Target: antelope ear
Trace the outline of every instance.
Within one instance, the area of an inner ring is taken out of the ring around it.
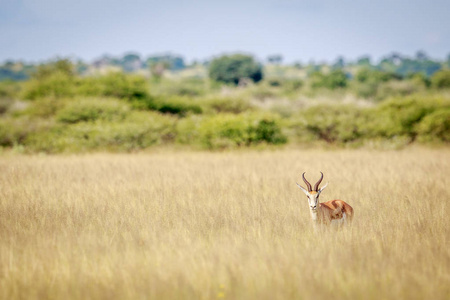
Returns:
[[[324,186],[319,189],[318,194],[319,194],[327,187],[328,183],[328,181]]]
[[[296,183],[299,188],[300,188],[308,197],[309,193],[307,190],[297,183]]]

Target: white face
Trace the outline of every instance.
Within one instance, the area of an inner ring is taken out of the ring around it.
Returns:
[[[314,192],[309,192],[307,195],[309,206],[311,210],[315,211],[318,209],[319,205],[319,195],[321,194],[316,192],[312,191]]]
[[[305,194],[307,196],[309,207],[312,212],[316,212],[319,207],[319,199],[320,193],[324,190],[327,185],[327,184],[321,188],[316,192],[317,191],[312,191],[310,192],[301,186],[297,183],[297,184],[299,187]]]

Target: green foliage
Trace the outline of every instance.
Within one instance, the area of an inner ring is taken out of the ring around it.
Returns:
[[[406,98],[394,98],[384,102],[370,111],[371,117],[364,123],[365,135],[368,137],[373,137],[392,138],[396,136],[403,136],[408,137],[410,141],[414,141],[417,135],[416,127],[424,117],[432,113],[437,109],[441,107],[447,107],[450,103],[439,98],[408,97]]]
[[[363,68],[359,69],[355,75],[355,80],[353,84],[355,90],[357,95],[361,97],[368,98],[372,98],[383,99],[390,91],[395,90],[395,86],[392,90],[392,87],[388,82],[392,80],[398,80],[402,79],[401,76],[395,74],[395,73],[371,69],[368,66]],[[380,96],[380,89],[383,89]],[[407,93],[399,93],[402,95]]]
[[[0,99],[12,99],[17,98],[18,94],[19,94],[20,90],[21,83],[9,80],[4,80],[6,81],[0,81]]]
[[[252,110],[253,108],[249,101],[242,99],[244,98],[228,97],[211,97],[206,99],[202,101],[202,105],[207,112],[214,113],[234,113],[236,114]]]
[[[32,74],[32,78],[37,80],[41,80],[50,77],[54,76],[56,74],[69,77],[73,77],[75,74],[73,65],[70,60],[66,59],[60,59],[46,64],[42,64],[37,67],[36,71]]]
[[[63,98],[59,99],[51,98],[40,98],[28,104],[27,108],[23,111],[18,114],[20,115],[24,115],[37,118],[51,118],[55,115],[57,111],[64,107],[65,103],[73,99]]]
[[[178,115],[183,117],[191,113],[195,114],[199,114],[203,111],[201,106],[195,102],[191,99],[193,98],[172,96],[173,97],[161,97],[149,98],[133,102],[133,106],[136,108],[154,110],[164,113]]]
[[[57,70],[52,73],[47,70],[35,78],[29,81],[25,86],[22,98],[32,100],[48,97],[59,98],[63,98],[79,96],[89,96],[112,97],[127,99],[141,99],[149,96],[147,83],[144,77],[136,75],[127,75],[123,73],[110,73],[106,75],[95,77],[76,77]]]
[[[314,72],[310,75],[311,85],[312,88],[324,88],[333,90],[339,88],[345,88],[347,85],[347,78],[345,73],[341,69],[332,70],[328,75],[319,71]]]
[[[79,78],[77,85],[77,94],[87,96],[114,97],[130,100],[137,99],[141,99],[149,97],[147,82],[144,77],[137,75],[129,75],[119,72],[111,72],[106,75],[95,77],[89,77]]]
[[[20,118],[2,117],[0,120],[0,146],[5,147],[11,147],[24,144],[28,136],[36,132],[42,131],[46,131],[51,126],[48,122],[44,120],[40,120],[25,118]]]
[[[393,79],[401,79],[402,77],[394,73],[372,69],[366,67],[358,70],[355,76],[355,78],[357,81],[362,83],[367,82],[386,82]]]
[[[314,140],[322,140],[328,143],[344,143],[353,141],[361,137],[361,133],[359,130],[360,123],[363,118],[363,111],[355,106],[349,105],[322,104],[322,105],[313,106],[301,112],[300,116],[299,130],[297,134],[301,136],[303,141]]]
[[[418,135],[418,140],[422,142],[441,142],[450,143],[450,105],[449,107],[441,108],[435,111],[424,117],[420,123],[416,127]]]
[[[182,78],[184,79],[172,80],[168,80],[162,79],[159,81],[153,82],[151,86],[152,93],[156,95],[173,96],[185,96],[194,97],[204,95],[207,91],[205,80],[200,79],[196,78]]]
[[[381,100],[386,99],[392,97],[407,96],[423,90],[424,88],[422,84],[418,84],[410,80],[405,80],[401,81],[397,80],[392,80],[387,82],[381,83],[378,87],[376,91],[375,100]]]
[[[202,145],[209,149],[216,149],[231,148],[255,145],[260,143],[275,144],[283,144],[287,142],[287,137],[283,134],[276,118],[270,115],[252,114],[242,114],[238,115],[226,114],[220,114],[208,118],[201,122],[199,129],[199,138]]]
[[[82,122],[70,125],[62,125],[53,127],[49,130],[37,132],[27,137],[26,142],[27,146],[33,151],[54,153],[61,152],[80,152],[96,150],[119,151],[132,151],[142,149],[172,141],[175,136],[175,132],[174,119],[151,112],[132,112],[121,122],[111,122],[102,120],[98,120],[94,122]]]
[[[55,98],[62,98],[71,97],[76,95],[76,87],[74,78],[61,73],[54,73],[47,76],[41,79],[32,79],[26,83],[23,91],[22,98],[28,100],[34,100],[40,98],[52,97]]]
[[[129,110],[128,106],[122,102],[114,99],[105,99],[89,98],[70,102],[62,109],[57,113],[56,117],[58,121],[69,124],[74,123],[99,120],[114,121],[119,122],[125,118]]]
[[[294,93],[298,91],[303,87],[304,83],[302,80],[298,79],[288,79],[280,77],[271,77],[273,78],[269,78],[264,81],[268,87],[280,88],[283,94],[290,95],[288,94]]]
[[[74,96],[76,93],[76,87],[75,85],[76,81],[74,68],[71,62],[67,59],[61,59],[49,63],[40,65],[32,75],[32,79],[28,81],[23,92],[22,98],[29,100],[34,100],[39,98],[50,97],[57,98]]]
[[[228,56],[222,56],[213,60],[210,64],[209,69],[209,77],[213,80],[230,84],[238,84],[241,79],[248,78],[252,79],[255,83],[261,80],[263,76],[262,71],[262,66],[254,60],[253,56],[250,56],[239,54]]]
[[[440,71],[435,73],[431,78],[431,83],[433,87],[438,88],[450,88],[450,70],[442,70]]]

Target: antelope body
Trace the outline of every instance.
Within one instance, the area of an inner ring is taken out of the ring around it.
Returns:
[[[297,183],[297,185],[307,196],[310,208],[310,214],[312,219],[315,224],[343,224],[347,222],[351,222],[353,215],[353,209],[350,205],[345,202],[341,200],[333,200],[322,203],[319,203],[319,198],[320,194],[326,187],[328,183],[319,189],[319,186],[323,178],[323,174],[321,171],[321,177],[315,185],[313,189],[310,183],[306,179],[303,172],[302,177],[308,189],[303,188],[302,186]]]

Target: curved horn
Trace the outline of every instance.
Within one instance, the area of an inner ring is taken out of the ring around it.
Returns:
[[[323,179],[323,174],[324,173],[320,172],[321,173],[321,177],[317,183],[316,183],[314,187],[314,191],[318,191],[319,186]]]
[[[302,175],[303,180],[307,186],[309,192],[313,191],[312,190],[311,184],[307,181],[304,175],[306,173],[305,171]]]

